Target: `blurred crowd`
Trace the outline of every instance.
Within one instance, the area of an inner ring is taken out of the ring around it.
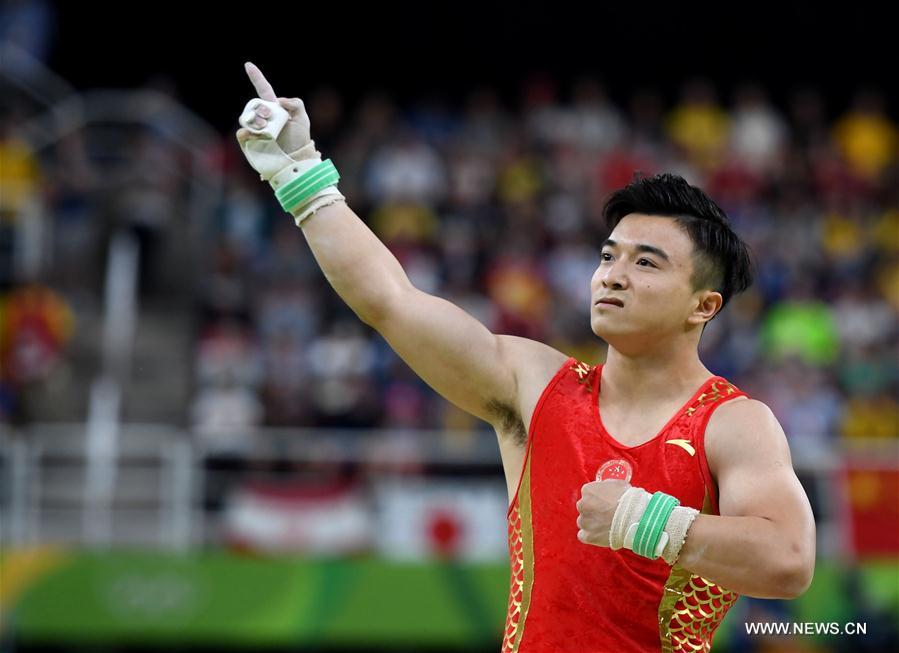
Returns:
[[[227,508],[220,524],[210,519],[205,538],[244,550],[355,552],[369,548],[409,559],[456,550],[497,560],[506,556],[506,486],[478,487],[480,469],[432,469],[431,484],[389,482],[360,493],[355,479],[305,486],[311,471],[337,470],[348,443],[368,445],[353,429],[388,428],[388,448],[371,447],[371,470],[422,471],[414,429],[442,429],[442,443],[462,449],[490,428],[437,395],[329,287],[302,234],[244,159],[232,132],[208,135],[213,116],[196,115],[165,76],[101,99],[94,114],[70,99],[85,99],[44,68],[56,23],[54,3],[44,0],[0,2],[0,49],[0,88],[0,427],[54,421],[86,423],[92,384],[106,371],[120,376],[124,399],[119,416],[125,421],[186,425],[203,448],[205,509]],[[426,94],[408,103],[382,92],[353,97],[324,86],[304,97],[318,151],[336,164],[349,205],[393,252],[416,287],[460,306],[492,331],[537,339],[592,365],[604,361],[607,346],[590,330],[590,280],[599,262],[599,244],[609,235],[600,214],[607,195],[640,176],[672,171],[700,187],[722,207],[755,256],[757,281],[707,325],[699,347],[704,365],[771,407],[787,434],[794,457],[814,466],[844,444],[899,438],[899,125],[878,88],[861,86],[852,97],[834,98],[805,86],[773,98],[765,85],[747,82],[724,89],[704,77],[686,80],[674,95],[652,87],[617,90],[590,76],[566,84],[538,74],[525,80],[514,98],[482,86],[456,98]],[[830,540],[853,537],[856,552],[894,555],[895,470],[876,476],[862,464],[831,499],[813,479],[801,476],[818,518],[820,553],[842,550]],[[124,234],[138,246],[136,338],[131,348],[102,320],[109,297],[128,298],[112,246]],[[272,438],[273,459],[243,455],[259,444],[256,427],[328,427],[352,433],[329,432],[312,465],[290,456],[296,437]],[[850,570],[846,588],[819,594],[881,633],[893,633],[867,601],[860,574]],[[778,602],[741,601],[744,620],[784,619],[789,612]],[[244,474],[266,468],[291,480],[282,484]],[[107,365],[116,346],[131,365]],[[448,470],[474,481],[439,483]],[[731,648],[756,650],[745,641],[737,632]],[[873,637],[865,650],[889,650]]]
[[[514,104],[483,87],[453,104],[431,96],[401,107],[386,94],[372,94],[351,105],[334,89],[322,88],[305,99],[317,148],[337,165],[349,204],[394,253],[417,288],[456,303],[495,332],[535,338],[592,364],[603,361],[606,346],[589,329],[589,281],[599,261],[599,244],[608,233],[600,213],[607,194],[641,176],[670,171],[699,186],[720,204],[755,255],[758,280],[707,326],[699,351],[705,364],[772,408],[792,441],[808,455],[826,454],[835,439],[899,437],[899,321],[899,132],[876,89],[864,88],[833,112],[813,88],[798,89],[777,106],[760,85],[745,82],[724,98],[708,79],[689,79],[669,103],[654,89],[637,90],[623,101],[612,101],[601,81],[585,77],[564,88],[540,76],[527,80]],[[242,157],[232,133],[223,135],[220,148],[207,154],[226,177],[220,204],[195,245],[194,300],[193,390],[183,406],[185,419],[212,447],[231,448],[254,426],[303,426],[470,429],[487,427],[433,393],[335,294],[320,271],[301,233]],[[170,220],[180,219],[185,196],[171,167],[185,163],[168,153],[157,129],[133,134],[132,176],[121,175],[113,201],[98,191],[92,151],[75,132],[40,157],[12,130],[17,106],[9,105],[0,124],[0,256],[3,290],[0,319],[0,419],[12,420],[21,388],[50,377],[54,361],[64,364],[78,284],[97,286],[99,274],[79,257],[103,258],[103,249],[87,247],[111,204],[142,242],[141,293],[165,292],[149,283],[166,263],[157,253]],[[29,274],[29,216],[37,200],[55,235],[50,275]]]
[[[336,163],[349,204],[395,254],[416,287],[455,302],[495,332],[535,338],[592,363],[602,362],[605,347],[589,328],[589,281],[599,261],[599,244],[608,233],[600,218],[604,197],[640,174],[674,171],[707,191],[724,209],[755,255],[759,272],[755,286],[737,298],[707,327],[700,348],[705,364],[772,407],[790,437],[810,453],[826,453],[835,437],[899,437],[899,360],[896,355],[899,303],[899,170],[897,130],[875,90],[861,90],[841,116],[828,121],[822,98],[811,89],[796,92],[783,110],[771,104],[763,87],[748,83],[737,88],[727,105],[705,79],[690,80],[672,107],[651,89],[635,93],[623,107],[610,100],[602,84],[586,77],[566,90],[538,77],[525,86],[520,104],[512,111],[489,89],[476,90],[458,111],[428,98],[404,110],[378,94],[351,108],[332,90],[321,90],[306,100],[318,149]],[[215,231],[216,245],[202,299],[204,318],[196,356],[201,389],[194,401],[193,419],[201,429],[250,424],[443,428],[475,428],[475,421],[435,395],[341,301],[324,280],[302,236],[234,148],[231,154],[227,190]]]

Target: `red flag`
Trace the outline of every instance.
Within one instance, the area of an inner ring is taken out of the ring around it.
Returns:
[[[894,556],[899,555],[899,469],[862,467],[847,460],[845,471],[845,475],[848,504],[848,517],[853,551],[859,557]]]

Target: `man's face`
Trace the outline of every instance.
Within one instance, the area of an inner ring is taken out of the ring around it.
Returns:
[[[645,347],[685,332],[687,319],[696,307],[701,291],[691,292],[690,278],[693,270],[692,256],[693,244],[688,236],[671,218],[633,213],[622,219],[602,246],[600,263],[591,281],[591,327],[594,333],[622,351],[639,352]],[[622,306],[599,303],[602,298],[620,299]]]

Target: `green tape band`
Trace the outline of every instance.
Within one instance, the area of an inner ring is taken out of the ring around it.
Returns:
[[[286,211],[291,212],[303,205],[320,191],[328,187],[336,184],[339,180],[339,175],[336,174],[326,177],[314,185],[310,187],[299,196],[282,202],[282,206]]]
[[[313,168],[303,175],[276,191],[276,196],[286,212],[291,212],[301,206],[323,189],[336,184],[341,177],[330,160],[326,160]]]
[[[279,200],[290,194],[295,192],[313,183],[325,175],[336,170],[330,160],[326,160],[321,162],[300,176],[294,179],[275,191],[275,195]]]
[[[633,547],[634,553],[655,560],[655,550],[672,510],[679,505],[679,501],[674,497],[661,492],[656,492],[652,496],[640,520],[634,540]]]

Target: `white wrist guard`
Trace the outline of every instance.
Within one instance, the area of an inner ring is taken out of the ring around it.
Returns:
[[[277,139],[290,117],[289,113],[276,102],[265,101],[257,98],[248,102],[239,120],[240,124],[258,136],[244,141],[241,146],[252,167],[260,174],[260,178],[269,182],[284,210],[292,214],[298,227],[309,216],[323,206],[346,199],[335,187],[340,177],[330,160],[322,161],[320,153],[315,150],[314,142],[308,136],[308,119],[303,111],[298,120],[303,129],[306,142],[297,150],[288,155],[282,149]],[[266,106],[271,114],[264,129],[253,126],[257,107]]]
[[[625,548],[650,559],[661,557],[669,564],[673,565],[677,558],[685,540],[689,528],[699,511],[692,508],[676,506],[677,500],[663,493],[650,494],[640,487],[631,487],[620,498],[610,527],[610,545],[613,550]]]

